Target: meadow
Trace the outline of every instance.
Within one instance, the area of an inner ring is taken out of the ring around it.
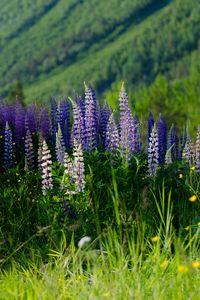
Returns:
[[[176,128],[174,124],[168,125],[161,114],[155,119],[151,112],[144,123],[131,110],[124,84],[120,90],[117,110],[111,109],[107,103],[98,103],[93,89],[85,84],[85,96],[58,100],[53,98],[49,106],[32,104],[25,108],[18,98],[15,103],[0,102],[0,263],[0,299],[166,299],[199,299],[200,292],[200,125],[190,134],[190,128],[185,123]]]

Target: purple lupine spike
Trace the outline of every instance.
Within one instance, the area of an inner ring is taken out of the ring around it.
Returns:
[[[85,149],[86,145],[85,140],[85,124],[84,115],[79,102],[76,100],[74,101],[70,100],[72,101],[73,115],[73,122],[72,135],[73,141],[76,140],[78,144],[81,144],[83,149]]]
[[[45,107],[41,107],[39,111],[38,119],[38,123],[39,131],[41,132],[43,139],[49,140],[50,136],[50,121],[48,112],[46,108]]]
[[[154,126],[155,120],[154,122],[153,114],[150,112],[149,111],[148,118],[148,123],[147,121],[148,125],[147,123],[148,127],[148,140],[149,142],[149,138],[151,134],[152,130]]]
[[[29,129],[26,131],[25,142],[25,152],[26,166],[26,170],[33,170],[34,168],[34,154],[33,143],[31,133]]]
[[[37,160],[38,164],[38,168],[41,172],[42,168],[41,169],[42,160],[42,152],[43,140],[42,135],[39,131],[38,147],[38,151],[37,155],[38,153]]]
[[[74,155],[74,165],[73,176],[75,187],[75,193],[84,192],[85,186],[85,175],[84,160],[82,148],[81,144],[78,144],[76,140],[74,142],[74,147],[73,151]]]
[[[164,119],[161,114],[160,114],[157,127],[158,129],[158,135],[159,153],[159,163],[164,163],[165,159],[165,155],[167,150],[167,127]]]
[[[19,145],[24,138],[25,136],[25,113],[24,109],[19,101],[19,100],[16,101],[15,110],[15,139],[17,144]]]
[[[56,156],[57,160],[60,164],[64,165],[65,148],[65,144],[62,133],[60,124],[58,124],[58,132],[56,134]]]
[[[148,151],[148,176],[153,177],[157,176],[156,175],[159,162],[158,160],[159,156],[158,136],[156,125],[155,123],[149,138]]]
[[[8,123],[7,121],[6,124],[4,138],[4,165],[5,169],[8,169],[12,167],[12,155],[13,151],[12,146],[12,133]]]
[[[183,151],[187,141],[189,138],[188,129],[186,125],[183,129],[183,132],[181,136],[180,137],[180,155],[179,153],[180,158],[183,158]]]
[[[122,84],[122,85],[119,96],[119,100],[120,120],[120,143],[124,160],[127,161],[131,158],[132,153],[133,141],[133,126],[134,128],[133,116],[130,108],[128,102],[128,96],[125,89],[124,84]],[[131,136],[131,141],[130,139]]]
[[[56,142],[56,133],[58,129],[58,125],[57,106],[56,100],[53,97],[51,100],[51,129],[53,145],[55,148]]]
[[[97,147],[97,120],[96,101],[95,94],[91,87],[87,87],[85,84],[85,135],[86,147],[86,151],[89,153]]]
[[[43,195],[47,195],[48,191],[52,189],[53,189],[52,171],[52,164],[50,151],[48,148],[46,141],[45,140],[43,141],[42,152],[41,166],[42,172],[42,191]]]
[[[139,152],[141,147],[140,136],[139,126],[139,122],[137,118],[133,116],[129,108],[127,112],[127,117],[129,124],[129,140],[128,138],[129,144],[129,159],[131,159],[133,153]]]
[[[106,132],[105,143],[106,151],[114,153],[119,150],[120,146],[119,134],[114,118],[113,113],[112,113],[109,119],[107,126]]]
[[[195,170],[196,172],[200,172],[200,126],[199,124],[197,131],[196,141],[195,148]]]
[[[98,126],[98,144],[103,147],[105,147],[106,132],[107,126],[110,116],[112,112],[111,108],[106,104],[105,104],[102,109],[99,105],[99,109]]]
[[[174,124],[172,124],[169,131],[167,145],[167,150],[168,148],[167,152],[170,148],[171,154],[171,158],[172,162],[179,158],[179,149],[178,138]]]
[[[70,149],[71,147],[71,137],[70,118],[70,109],[69,104],[66,99],[63,99],[59,104],[59,121],[63,136],[67,149]]]
[[[36,131],[36,124],[35,111],[35,107],[36,106],[32,105],[28,107],[25,118],[25,124],[26,130],[30,130],[31,134],[35,133]]]
[[[5,105],[2,103],[0,103],[0,126],[1,124],[4,128],[6,122],[5,113]]]

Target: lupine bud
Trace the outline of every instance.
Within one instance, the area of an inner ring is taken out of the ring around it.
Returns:
[[[119,134],[114,118],[113,114],[111,114],[111,115],[108,122],[106,132],[106,139],[105,141],[106,151],[115,153],[118,149],[119,150],[120,145],[119,138]]]
[[[148,142],[153,128],[154,126],[154,122],[155,124],[153,116],[151,112],[149,112],[148,117],[148,123],[147,121],[148,125],[147,123],[148,127]]]
[[[56,133],[58,129],[58,118],[57,113],[58,109],[57,108],[57,104],[54,98],[52,98],[51,103],[51,129],[53,144],[54,148],[56,144]]]
[[[34,168],[34,156],[33,143],[31,134],[30,130],[28,130],[26,131],[25,142],[25,150],[26,166],[27,170],[33,170]]]
[[[98,123],[98,142],[99,146],[105,147],[106,132],[107,126],[109,119],[110,116],[112,111],[111,110],[108,106],[109,105],[104,105],[104,106],[102,109],[99,105]]]
[[[200,125],[199,125],[197,130],[197,134],[195,148],[195,168],[196,172],[200,172]]]
[[[39,130],[42,135],[43,139],[44,139],[48,140],[50,137],[50,124],[49,115],[47,109],[45,107],[41,107],[39,113]]]
[[[65,144],[65,145],[69,150],[71,147],[71,134],[70,129],[71,131],[70,124],[70,115],[69,104],[65,99],[61,101],[58,106],[59,115],[58,116],[58,123],[60,123],[60,125],[63,137]]]
[[[178,138],[174,124],[172,124],[170,128],[168,137],[167,146],[168,151],[167,149],[168,152],[170,148],[171,155],[171,158],[172,162],[176,160],[177,158],[178,160],[179,155],[179,151]],[[169,156],[169,153],[168,154]]]
[[[155,177],[157,172],[158,164],[159,149],[158,146],[158,136],[156,126],[156,124],[155,123],[149,138],[148,153],[148,175],[152,177]]]
[[[45,140],[43,141],[42,150],[41,168],[42,170],[42,189],[43,195],[47,195],[48,191],[52,189],[53,189],[52,171],[52,167],[51,166],[52,164],[50,151],[48,148],[46,141]]]
[[[4,165],[5,169],[8,169],[12,167],[12,151],[13,153],[12,148],[12,133],[10,128],[8,122],[6,122],[5,132],[4,147]]]
[[[59,123],[58,125],[58,132],[56,134],[56,155],[57,161],[63,165],[64,164],[65,148],[65,143],[63,138],[61,128]]]
[[[35,107],[36,106],[32,105],[27,109],[25,120],[26,126],[25,126],[26,128],[24,129],[28,130],[29,129],[31,133],[32,134],[36,132],[36,126],[35,111]]]
[[[89,153],[97,147],[97,119],[96,104],[96,100],[95,95],[93,90],[85,85],[85,133],[86,147],[86,151]]]

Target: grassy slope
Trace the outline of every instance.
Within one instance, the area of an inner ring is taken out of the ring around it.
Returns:
[[[169,74],[172,65],[186,55],[197,49],[199,30],[199,4],[197,0],[190,1],[186,0],[180,6],[180,0],[168,1],[163,6],[163,1],[133,1],[127,0],[119,5],[119,0],[93,2],[93,8],[90,1],[66,1],[56,1],[50,0],[48,4],[44,1],[39,1],[32,5],[33,15],[29,15],[31,10],[24,9],[26,18],[21,20],[17,19],[15,28],[11,27],[12,14],[1,31],[1,50],[0,59],[1,69],[0,92],[7,92],[15,79],[19,79],[24,83],[26,95],[31,100],[40,98],[44,99],[53,94],[64,94],[82,91],[82,84],[84,80],[91,82],[100,94],[109,87],[112,82],[126,78],[128,82],[137,86],[142,82],[152,80],[160,72]],[[9,12],[17,10],[16,1],[12,0],[15,6],[10,7],[5,5],[5,10]],[[0,0],[0,6],[3,5],[3,0]],[[0,25],[4,22],[0,18]],[[11,29],[6,31],[5,27]]]

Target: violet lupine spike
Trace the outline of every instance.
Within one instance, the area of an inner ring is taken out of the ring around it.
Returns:
[[[200,126],[199,124],[197,131],[196,141],[195,148],[195,170],[196,172],[200,172]]]
[[[38,149],[38,153],[36,154],[38,154],[37,158],[39,159],[37,159],[38,165],[38,169],[41,170],[42,170],[41,166],[42,162],[42,150],[43,140],[42,135],[39,131]]]
[[[15,139],[17,144],[19,145],[24,138],[25,136],[25,113],[24,109],[18,99],[15,106]]]
[[[59,121],[61,128],[63,136],[67,149],[71,149],[71,136],[70,117],[70,109],[69,104],[66,99],[63,99],[59,104]]]
[[[140,143],[140,139],[139,124],[138,120],[135,116],[134,118],[129,108],[127,112],[127,117],[129,124],[129,160],[132,158],[133,153],[139,152],[141,147]]]
[[[154,126],[155,120],[154,122],[153,114],[150,112],[149,111],[148,118],[148,123],[147,121],[148,129],[148,140],[149,142],[149,138],[151,134],[152,130]]]
[[[36,106],[32,105],[28,107],[25,118],[25,122],[26,128],[24,129],[29,130],[30,130],[31,134],[35,133],[36,131],[36,122],[35,111],[35,107]]]
[[[33,170],[34,168],[34,154],[33,143],[31,133],[29,129],[26,131],[25,142],[25,151],[26,165],[26,169],[29,170]]]
[[[48,191],[52,190],[53,188],[52,171],[52,164],[50,151],[48,148],[46,141],[45,140],[43,141],[42,150],[41,168],[42,170],[42,191],[43,195],[47,195]]]
[[[165,155],[167,150],[167,127],[164,119],[161,114],[160,114],[157,126],[158,130],[158,135],[159,153],[159,163],[164,163],[165,159]]]
[[[56,134],[56,157],[58,162],[62,165],[64,165],[64,160],[65,152],[66,148],[65,150],[65,144],[62,133],[61,128],[59,123],[58,126],[58,132]]]
[[[119,96],[119,100],[120,120],[120,144],[122,151],[123,157],[125,161],[129,161],[131,154],[132,156],[131,150],[132,152],[132,139],[130,142],[130,137],[132,137],[131,132],[133,129],[134,124],[133,123],[133,118],[131,110],[128,103],[128,96],[125,89],[124,84],[122,84],[122,85]]]
[[[95,94],[93,90],[85,85],[85,135],[86,147],[86,151],[89,153],[97,147],[97,120],[96,101]]]
[[[183,130],[183,133],[180,138],[180,153],[179,155],[182,160],[183,157],[183,151],[187,141],[189,138],[188,129],[186,125]]]
[[[115,153],[119,150],[120,146],[119,134],[114,118],[114,117],[112,113],[111,115],[108,122],[106,132],[105,143],[106,151],[110,152]]]
[[[105,147],[106,132],[107,126],[109,120],[110,114],[111,116],[112,110],[107,106],[109,105],[104,105],[103,108],[99,107],[99,111],[98,126],[98,144],[102,146],[103,147]]]
[[[8,123],[7,121],[6,124],[4,138],[4,165],[5,169],[8,169],[12,167],[12,155],[13,151],[12,146],[12,133]]]
[[[159,163],[158,159],[159,157],[159,152],[158,139],[158,135],[156,125],[155,123],[149,138],[148,151],[148,176],[153,177],[155,177],[157,172],[157,170]]]
[[[84,115],[80,105],[76,100],[74,101],[70,100],[72,101],[73,115],[73,123],[72,134],[73,142],[75,139],[78,143],[79,144],[81,143],[83,149],[85,149],[86,145],[85,144],[85,126]]]
[[[74,147],[73,151],[74,157],[74,165],[73,176],[75,187],[75,193],[84,192],[85,186],[85,173],[84,160],[82,148],[81,144],[78,144],[76,140],[74,142]]]
[[[52,138],[54,148],[56,144],[56,133],[58,129],[58,123],[57,108],[57,104],[54,98],[52,98],[51,103],[51,128]]]
[[[38,124],[39,130],[42,135],[43,139],[49,140],[50,136],[50,121],[48,112],[46,108],[45,107],[41,107],[39,111],[38,122]]]

